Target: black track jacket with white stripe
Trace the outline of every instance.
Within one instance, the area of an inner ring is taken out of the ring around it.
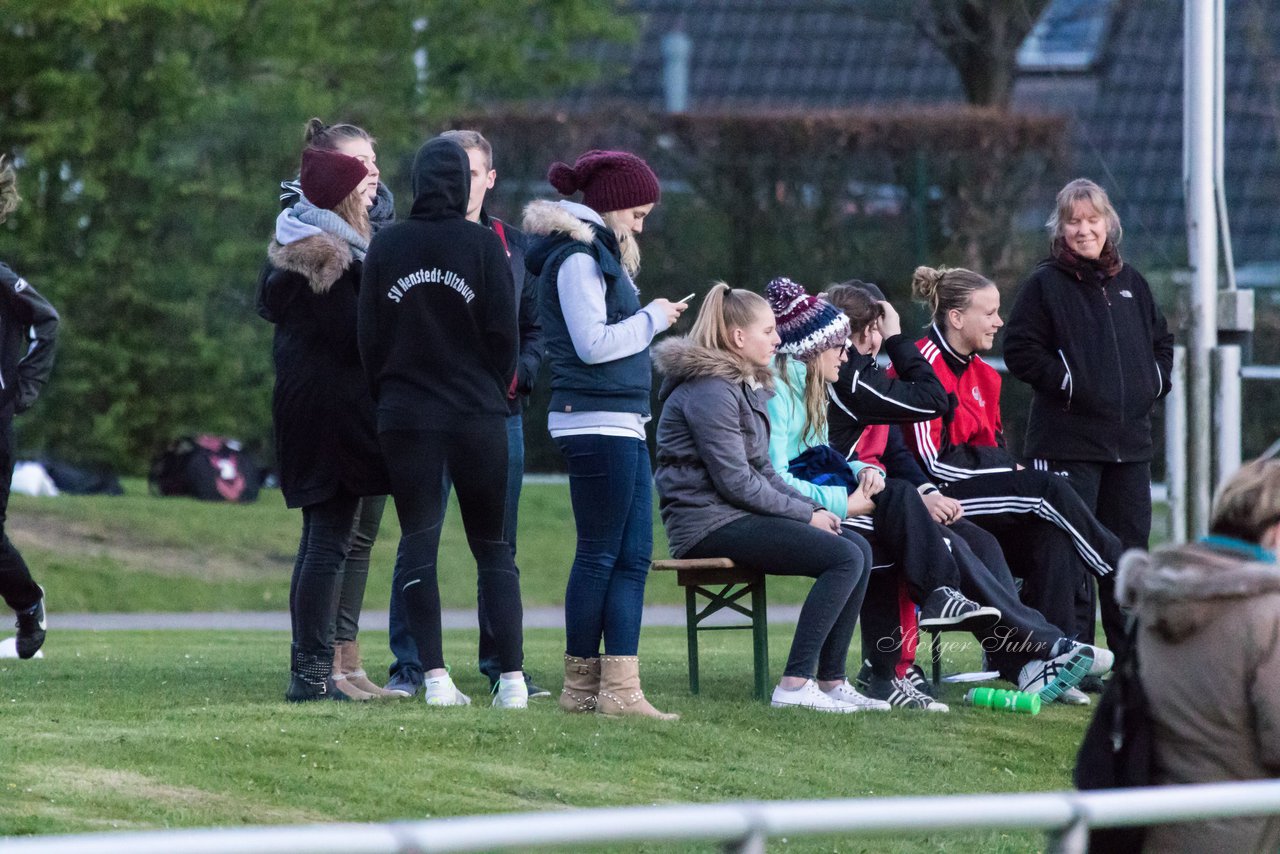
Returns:
[[[1021,285],[1005,330],[1004,357],[1011,374],[1034,388],[1023,455],[1033,459],[1132,462],[1151,460],[1153,451],[1150,415],[1156,401],[1170,392],[1173,338],[1145,279],[1127,263],[1110,279],[1084,281],[1052,259],[1046,259]]]
[[[873,356],[850,352],[848,361],[842,368],[837,382],[829,386],[828,424],[830,445],[845,456],[850,456],[859,437],[867,426],[875,424],[913,423],[942,417],[948,411],[948,396],[937,376],[912,340],[902,333],[884,340],[881,348],[890,358],[894,375],[882,370]]]

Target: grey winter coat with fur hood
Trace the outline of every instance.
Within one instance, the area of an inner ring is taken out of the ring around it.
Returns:
[[[654,480],[660,497],[660,509],[672,556],[678,559],[709,534],[724,525],[750,514],[778,516],[808,523],[819,506],[787,485],[769,463],[769,426],[766,403],[773,392],[773,371],[748,365],[721,351],[703,348],[684,338],[672,338],[653,347],[654,363],[664,379],[658,398],[664,402],[657,430],[657,466]]]
[[[1150,703],[1155,730],[1156,756],[1155,783],[1181,784],[1260,779],[1280,776],[1280,564],[1259,561],[1244,552],[1214,544],[1190,544],[1156,550],[1152,555],[1132,550],[1121,559],[1117,595],[1136,609],[1140,629],[1138,637],[1139,674]],[[1148,833],[1144,850],[1153,852],[1280,851],[1280,816],[1157,826]]]
[[[388,494],[389,483],[375,428],[373,403],[356,345],[356,309],[361,267],[344,241],[325,232],[284,246],[272,239],[257,296],[258,313],[276,326],[273,348],[276,377],[272,404],[277,462],[282,492],[289,507],[307,507],[334,496],[341,487],[355,496]]]

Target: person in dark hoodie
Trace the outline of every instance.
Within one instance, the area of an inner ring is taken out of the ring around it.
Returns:
[[[1023,452],[1031,467],[1061,475],[1126,549],[1148,548],[1152,511],[1150,494],[1153,445],[1151,414],[1156,402],[1170,392],[1174,339],[1144,277],[1122,259],[1117,248],[1122,236],[1121,223],[1104,189],[1088,179],[1075,179],[1060,191],[1047,225],[1052,238],[1049,258],[1044,259],[1020,286],[1007,327],[1003,354],[1011,374],[1034,388]],[[1125,642],[1124,617],[1115,601],[1113,584],[1101,579],[1097,587],[1107,644],[1120,653]],[[1093,638],[1096,603],[1092,596],[1081,598],[1081,619],[1087,621],[1088,642]]]
[[[583,192],[583,203],[535,201],[526,208],[523,226],[536,240],[526,256],[527,268],[538,277],[540,317],[543,325],[552,385],[548,427],[567,463],[578,543],[566,590],[565,686],[559,701],[564,711],[675,718],[652,707],[640,689],[638,650],[644,591],[652,550],[652,476],[644,429],[650,417],[650,341],[677,321],[686,305],[659,298],[642,307],[633,278],[639,270],[638,236],[661,194],[657,177],[641,157],[622,151],[587,151],[571,166],[558,162],[549,167],[548,180],[563,196]]]
[[[27,411],[34,403],[52,371],[59,321],[58,312],[25,280],[0,260],[0,477],[4,477],[0,489],[0,595],[17,616],[15,642],[18,658],[29,659],[38,652],[46,637],[46,620],[43,588],[34,581],[27,565],[3,530],[14,464],[12,423],[15,415]],[[17,208],[20,201],[15,171],[4,157],[0,157],[0,224]]]
[[[282,228],[280,222],[268,249],[269,267],[259,283],[258,313],[276,326],[273,347],[276,379],[272,403],[281,487],[287,506],[302,509],[303,525],[290,591],[293,640],[288,701],[353,698],[333,681],[335,599],[361,497],[386,495],[389,486],[375,431],[372,405],[356,348],[355,319],[361,264],[370,236],[366,198],[361,189],[370,176],[363,161],[335,150],[308,147],[302,153],[301,186],[307,204],[296,222]],[[308,226],[304,236],[299,236],[297,226]]]
[[[541,327],[537,315],[536,279],[527,273],[525,259],[528,239],[522,231],[489,214],[485,208],[485,197],[497,178],[491,145],[483,135],[473,130],[451,130],[439,137],[457,142],[467,153],[470,164],[470,191],[465,218],[491,229],[503,243],[517,290],[519,338],[519,357],[513,385],[508,391],[508,415],[506,421],[508,444],[508,475],[506,499],[505,534],[514,558],[517,552],[518,510],[524,472],[524,440],[523,413],[541,364],[543,352]],[[424,679],[415,644],[408,631],[401,594],[393,583],[389,613],[389,645],[396,659],[391,666],[387,688],[404,695],[413,695],[422,687]],[[489,679],[491,692],[497,689],[500,667],[482,590],[478,590],[477,606],[479,629],[479,671]],[[533,683],[526,671],[526,681],[530,699],[549,696],[550,692]]]
[[[358,346],[376,405],[378,434],[389,466],[393,494],[402,531],[395,573],[424,672],[428,705],[464,705],[470,700],[456,688],[445,667],[437,570],[446,472],[456,490],[470,550],[475,558],[501,670],[494,707],[526,708],[528,693],[523,673],[522,616],[518,574],[504,532],[508,458],[507,434],[508,392],[515,374],[518,342],[515,285],[500,237],[465,217],[471,184],[468,153],[454,141],[436,138],[420,147],[410,173],[415,202],[408,220],[383,230],[373,239],[364,267],[358,313]]]
[[[401,692],[387,690],[371,682],[363,666],[358,641],[359,622],[367,583],[372,548],[377,536],[386,502],[386,495],[361,497],[344,558],[339,567],[338,591],[332,630],[334,647],[333,684],[338,691],[355,700],[402,696]],[[312,117],[304,128],[304,146],[335,151],[357,158],[369,172],[357,188],[366,205],[369,228],[373,234],[395,220],[393,193],[380,180],[374,139],[364,128],[348,123],[325,124],[321,119]],[[299,178],[280,183],[281,212],[276,223],[276,239],[284,246],[317,234],[322,230],[308,221],[327,215],[305,199]],[[272,270],[269,261],[263,271],[263,278]]]

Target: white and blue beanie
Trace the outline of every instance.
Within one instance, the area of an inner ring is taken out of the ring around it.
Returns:
[[[805,362],[827,349],[844,345],[850,336],[850,324],[844,312],[822,299],[807,293],[803,286],[785,277],[780,277],[768,282],[766,296],[776,318],[778,334],[782,342],[777,350]]]

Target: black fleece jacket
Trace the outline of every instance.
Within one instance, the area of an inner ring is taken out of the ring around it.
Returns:
[[[1107,462],[1131,462],[1151,460],[1153,453],[1150,413],[1156,401],[1169,393],[1173,338],[1145,279],[1126,263],[1115,276],[1082,278],[1053,259],[1045,259],[1021,285],[1005,330],[1004,358],[1011,373],[1034,388],[1024,453],[1029,458]]]
[[[52,371],[60,316],[50,303],[8,266],[0,261],[0,419],[25,411],[34,403]]]
[[[364,263],[357,323],[359,351],[377,407],[378,431],[405,429],[460,429],[473,424],[476,416],[508,414],[508,392],[516,369],[517,334],[515,285],[501,239],[488,228],[464,219],[470,184],[468,155],[453,141],[432,139],[418,151],[410,174],[415,198],[409,219],[380,231],[372,240]]]

